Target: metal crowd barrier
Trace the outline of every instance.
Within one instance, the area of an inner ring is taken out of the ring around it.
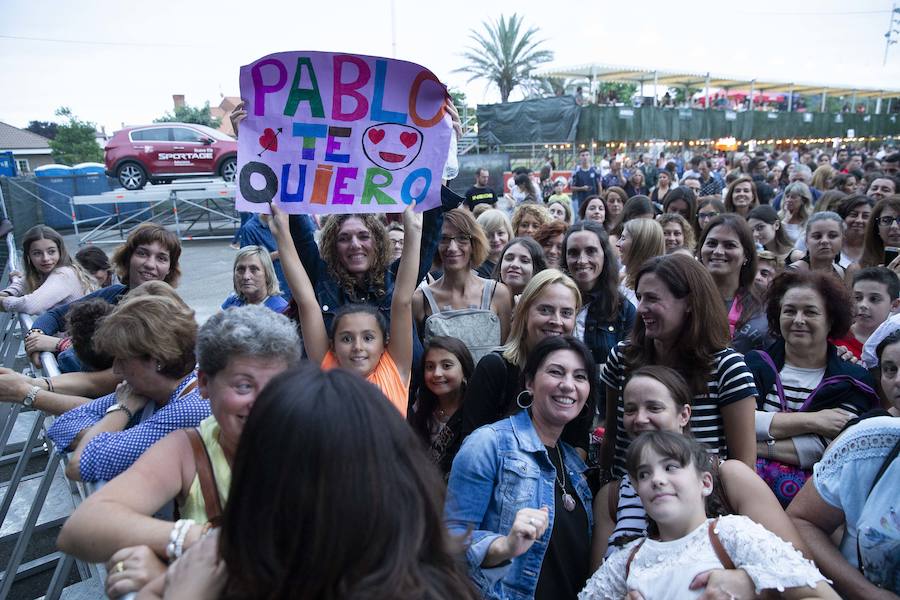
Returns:
[[[23,563],[28,546],[36,532],[62,523],[68,515],[39,525],[38,521],[59,468],[65,469],[67,454],[55,448],[45,433],[54,418],[35,410],[23,410],[22,404],[0,402],[0,466],[15,463],[0,504],[0,525],[6,521],[17,492],[27,492],[34,480],[38,483],[20,531],[14,534],[15,543],[4,569],[0,574],[0,599],[9,598],[13,584],[18,580],[37,573],[55,568],[45,596],[49,600],[55,600],[61,596],[73,566],[77,567],[81,581],[78,585],[91,590],[89,597],[97,597],[98,593],[102,594],[104,575],[100,566],[82,562],[56,551]],[[0,312],[0,358],[2,365],[11,368],[24,357],[23,340],[33,321],[30,315]],[[9,258],[0,279],[4,287],[11,271],[20,269],[13,235],[11,231],[6,237]],[[52,377],[60,372],[53,354],[45,351],[41,356],[41,376]],[[25,442],[9,442],[17,423],[27,423],[28,413],[36,413]],[[86,486],[66,481],[73,501],[73,510],[91,491]],[[46,467],[38,474],[30,476],[26,474],[31,459],[47,457]],[[0,189],[0,217],[7,218],[6,206]]]

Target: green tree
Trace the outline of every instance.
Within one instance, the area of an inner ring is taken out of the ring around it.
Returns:
[[[51,140],[55,138],[57,133],[58,123],[50,122],[31,120],[25,129],[39,135]]]
[[[68,107],[61,107],[55,112],[56,116],[68,119],[67,123],[58,125],[56,136],[50,142],[54,160],[60,164],[72,165],[82,162],[103,162],[103,151],[96,141],[96,128],[94,123],[79,120]]]
[[[462,54],[469,64],[455,71],[471,74],[469,81],[481,78],[488,80],[499,88],[502,102],[506,104],[512,91],[518,86],[533,87],[532,71],[539,65],[553,60],[553,51],[541,49],[542,40],[537,39],[538,31],[536,27],[524,28],[523,23],[524,18],[514,14],[508,19],[501,15],[498,21],[492,23],[487,21],[482,22],[483,31],[470,30],[470,41],[475,43]]]
[[[219,127],[221,119],[212,117],[210,111],[210,105],[207,101],[202,107],[192,107],[188,105],[180,106],[175,108],[173,113],[167,112],[161,117],[153,121],[155,122],[174,122],[189,123],[203,125],[215,128]]]
[[[637,90],[637,85],[633,83],[629,83],[608,81],[604,81],[598,87],[598,91],[602,102],[618,102],[628,104],[631,100]]]

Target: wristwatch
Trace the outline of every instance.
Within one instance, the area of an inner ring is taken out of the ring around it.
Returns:
[[[134,417],[134,413],[123,404],[119,403],[115,403],[105,410],[105,414],[109,414],[113,412],[120,411],[124,411],[128,417],[129,423]]]
[[[41,388],[32,385],[30,389],[22,401],[22,405],[29,408],[33,407],[36,396],[39,391],[41,391]]]

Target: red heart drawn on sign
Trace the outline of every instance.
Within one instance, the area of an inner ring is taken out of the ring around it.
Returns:
[[[416,144],[418,139],[417,133],[411,132],[404,132],[400,134],[400,141],[405,147],[409,148]]]
[[[264,150],[277,151],[278,146],[278,142],[276,134],[274,130],[270,128],[266,128],[262,136],[259,137],[259,143]]]
[[[384,139],[385,135],[384,130],[380,129],[370,129],[368,132],[368,136],[372,143],[377,144]]]

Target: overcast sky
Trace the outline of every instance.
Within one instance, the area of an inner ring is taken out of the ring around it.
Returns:
[[[391,57],[392,51],[391,0],[295,1],[207,2],[156,0],[149,2],[98,0],[0,0],[0,120],[22,128],[31,120],[53,120],[56,107],[69,106],[78,117],[104,125],[109,133],[123,125],[148,122],[172,108],[172,94],[185,94],[189,105],[218,104],[221,95],[238,95],[238,68],[272,52],[291,50],[343,51]],[[891,7],[890,0],[824,0],[800,2],[769,0],[746,2],[645,0],[637,2],[555,0],[477,1],[395,0],[396,57],[427,66],[446,84],[466,91],[471,104],[497,102],[500,96],[481,79],[467,84],[468,75],[452,72],[464,64],[460,54],[468,44],[468,31],[502,14],[523,13],[528,24],[539,27],[546,48],[555,52],[555,66],[601,63],[730,75],[749,78],[874,87],[900,88],[900,46],[892,45],[886,66],[882,66]]]

